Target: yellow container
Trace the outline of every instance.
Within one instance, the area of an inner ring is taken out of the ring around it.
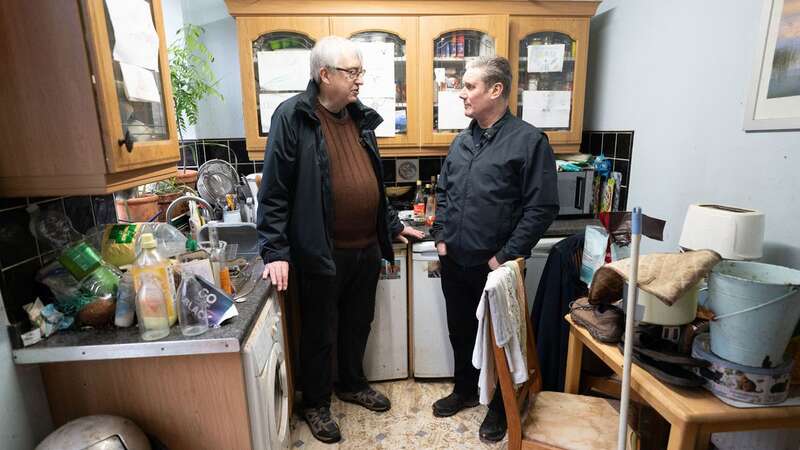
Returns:
[[[174,292],[175,292],[175,286],[171,266],[168,261],[159,254],[156,248],[156,242],[151,233],[146,233],[141,236],[142,249],[135,262],[132,272],[134,283],[134,287],[137,293],[141,286],[140,274],[147,272],[152,273],[156,278],[161,286],[166,305],[170,327],[177,321],[177,311]]]

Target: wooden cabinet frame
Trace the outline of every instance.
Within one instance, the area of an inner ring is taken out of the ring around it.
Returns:
[[[241,72],[242,95],[246,140],[246,147],[251,160],[263,160],[268,137],[260,135],[256,91],[253,52],[253,42],[261,36],[265,34],[277,32],[288,32],[302,34],[316,41],[329,34],[329,17],[297,17],[288,16],[284,17],[249,17],[237,19],[237,34]]]
[[[512,93],[509,104],[512,113],[516,114],[518,104],[519,64],[520,41],[530,34],[544,32],[555,32],[565,34],[572,38],[576,47],[570,125],[569,130],[546,131],[551,144],[557,153],[578,153],[580,144],[582,129],[586,79],[586,67],[588,56],[589,18],[559,18],[523,17],[519,16],[510,18],[510,47],[509,60],[511,64],[513,77],[512,84]]]
[[[433,42],[439,36],[448,32],[466,30],[475,30],[489,35],[494,39],[496,56],[508,57],[508,15],[492,15],[490,16],[429,16],[420,18],[420,40],[421,44],[420,55],[420,63],[421,120],[422,145],[443,146],[448,146],[458,133],[450,132],[433,132],[433,87],[434,83],[433,66],[434,59]]]
[[[419,45],[418,37],[419,19],[415,17],[398,17],[361,16],[357,17],[331,17],[330,22],[331,34],[347,37],[363,32],[384,32],[396,35],[405,41],[406,90],[407,131],[406,135],[397,135],[393,137],[379,137],[378,139],[382,154],[392,154],[390,148],[415,146],[419,145],[419,91],[418,87]]]

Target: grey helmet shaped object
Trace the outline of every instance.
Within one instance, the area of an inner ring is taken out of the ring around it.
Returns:
[[[69,422],[60,427],[49,435],[37,446],[35,450],[151,450],[147,435],[134,423],[130,419],[109,415],[94,415],[79,418]]]

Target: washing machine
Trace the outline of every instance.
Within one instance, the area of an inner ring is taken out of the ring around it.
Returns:
[[[280,449],[288,449],[290,440],[289,417],[289,389],[285,345],[280,307],[277,292],[273,289],[255,323],[249,337],[243,346],[243,359],[247,400],[250,419],[251,435],[251,442],[253,450]]]

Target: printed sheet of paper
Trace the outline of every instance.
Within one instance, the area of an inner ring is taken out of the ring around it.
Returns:
[[[119,62],[123,78],[125,94],[128,99],[133,102],[147,102],[160,103],[160,93],[154,77],[155,73],[149,70],[133,65]]]
[[[438,130],[459,130],[467,128],[472,120],[464,115],[464,102],[459,96],[459,91],[455,90],[451,91],[438,91]]]
[[[394,51],[394,43],[374,42],[356,42],[362,53],[362,66],[366,71],[364,77],[364,83],[360,89],[360,94],[365,97],[380,97],[384,98],[389,97],[395,98],[395,74]]]
[[[523,91],[523,119],[539,128],[565,128],[569,126],[570,115],[571,95],[571,91]]]
[[[143,0],[106,0],[109,16],[112,24],[115,41],[113,52],[114,60],[155,71],[159,70],[158,62],[159,38],[154,26],[150,6]]]
[[[302,91],[306,89],[310,78],[310,50],[300,49],[284,49],[286,50],[264,51],[257,52],[259,83],[260,88],[269,91]]]
[[[395,125],[396,121],[395,112],[395,101],[394,97],[361,97],[360,95],[359,99],[362,103],[376,110],[383,119],[383,121],[375,130],[376,136],[381,137],[390,137],[395,136]]]
[[[529,45],[527,48],[528,52],[527,57],[527,72],[562,72],[564,59],[565,44],[550,44],[548,45]]]
[[[295,95],[295,93],[270,93],[266,94],[259,94],[259,106],[261,122],[261,131],[268,134],[271,124],[271,118],[277,108],[282,102]]]

